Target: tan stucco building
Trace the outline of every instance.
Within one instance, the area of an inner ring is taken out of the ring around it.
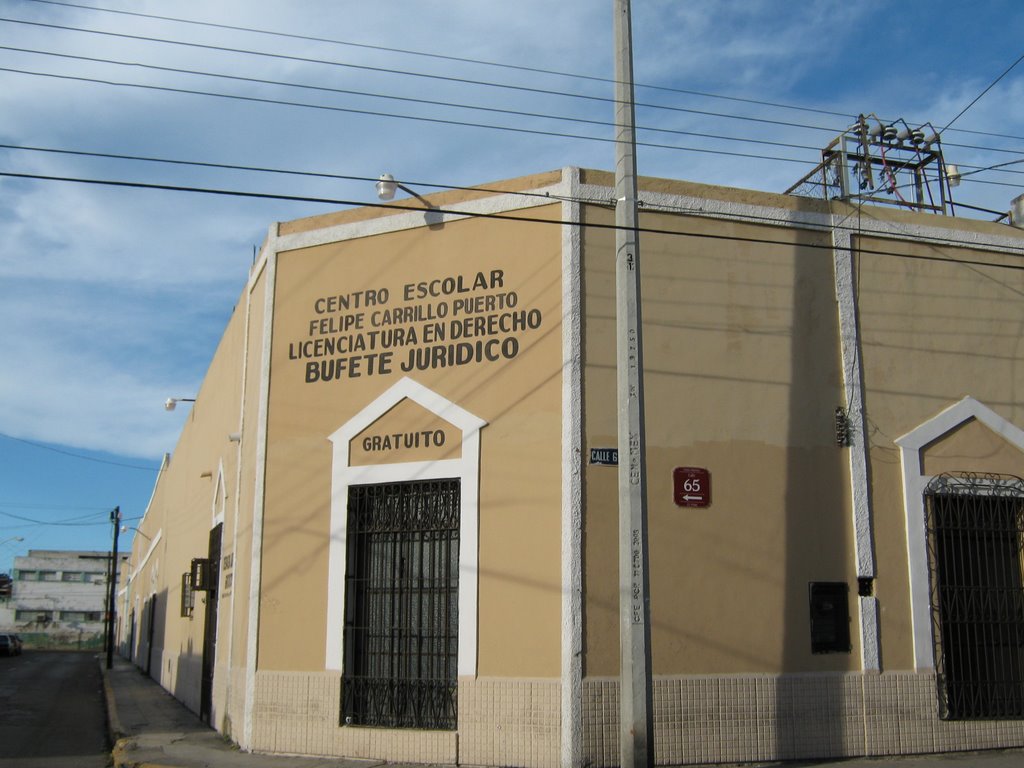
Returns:
[[[248,750],[482,765],[609,766],[619,763],[617,469],[607,463],[617,445],[613,179],[607,173],[567,169],[446,194],[394,206],[350,210],[272,226],[172,456],[166,460],[135,543],[121,606],[123,651],[201,716]],[[1024,232],[1005,225],[648,178],[640,183],[651,630],[656,761],[660,764],[910,753],[1024,744],[1024,581],[1022,577]],[[679,477],[702,483],[695,500],[681,498]]]

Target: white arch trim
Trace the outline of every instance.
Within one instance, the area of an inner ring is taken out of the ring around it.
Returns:
[[[225,480],[224,466],[223,457],[219,461],[214,487],[213,497],[211,503],[211,529],[225,521],[225,510],[227,505],[228,493]]]
[[[930,614],[929,581],[926,540],[924,491],[932,478],[924,474],[921,453],[924,447],[972,419],[979,421],[1019,450],[1024,452],[1024,431],[1014,425],[969,395],[895,441],[899,448],[903,478],[904,502],[906,520],[914,657],[916,670],[933,670],[935,665]]]
[[[331,507],[327,601],[326,670],[343,670],[343,645],[346,557],[348,487],[354,484],[371,484],[458,477],[461,483],[459,566],[459,610],[458,675],[476,676],[478,629],[478,579],[480,431],[487,423],[438,394],[405,376],[327,438],[333,443]],[[462,455],[455,459],[362,466],[349,466],[349,443],[359,434],[404,399],[409,399],[462,431]]]

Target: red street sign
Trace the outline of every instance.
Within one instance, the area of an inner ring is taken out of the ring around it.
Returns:
[[[711,483],[709,471],[705,468],[687,467],[678,467],[673,470],[673,494],[675,505],[683,507],[709,507],[711,500]]]

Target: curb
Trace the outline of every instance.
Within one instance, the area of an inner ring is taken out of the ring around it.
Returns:
[[[100,665],[103,684],[107,718],[109,740],[111,744],[115,744],[123,739],[125,733],[121,725],[116,704],[116,700],[109,677],[109,671],[106,667],[104,662],[100,659]]]

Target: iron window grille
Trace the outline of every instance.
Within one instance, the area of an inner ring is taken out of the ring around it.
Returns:
[[[180,616],[183,618],[192,618],[194,610],[195,594],[192,585],[192,576],[191,572],[186,572],[182,574],[181,583],[181,593]]]
[[[941,475],[933,479],[925,491],[926,523],[930,578],[930,597],[939,715],[943,720],[1024,719],[1024,576],[1022,572],[1022,546],[1024,542],[1024,480],[1009,476],[966,474],[958,476]]]
[[[213,569],[209,558],[193,558],[191,562],[190,576],[191,586],[193,591],[211,591],[215,590],[213,574]]]
[[[460,481],[455,479],[349,487],[348,509],[345,637],[345,661],[342,685],[342,716],[344,724],[397,728],[454,730],[457,722],[458,581],[460,502]]]

